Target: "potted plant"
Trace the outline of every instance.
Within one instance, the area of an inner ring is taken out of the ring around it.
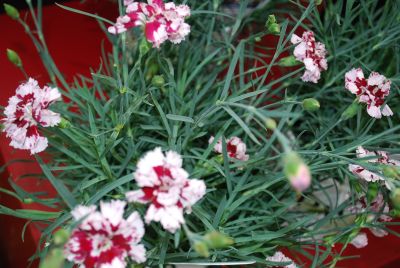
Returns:
[[[342,256],[335,251],[335,244],[366,246],[366,237],[361,228],[368,228],[380,237],[387,233],[386,223],[397,213],[399,162],[393,155],[399,152],[390,142],[399,130],[389,119],[397,112],[390,89],[397,80],[389,78],[396,75],[398,59],[390,56],[398,38],[393,35],[383,36],[378,26],[358,35],[371,14],[357,13],[358,17],[351,16],[361,7],[353,3],[341,15],[343,1],[328,5],[323,19],[318,10],[319,1],[298,2],[292,19],[284,19],[271,3],[257,5],[257,12],[249,12],[250,3],[244,0],[235,14],[225,12],[221,1],[188,1],[182,4],[157,0],[142,2],[126,0],[119,3],[121,13],[115,22],[65,6],[60,7],[97,19],[109,35],[113,50],[98,70],[72,85],[66,82],[54,63],[47,48],[37,13],[32,9],[36,30],[26,29],[40,52],[51,78],[48,85],[42,85],[30,78],[19,86],[4,110],[4,130],[13,148],[31,151],[59,196],[52,201],[35,198],[32,202],[58,207],[56,212],[30,210],[16,211],[2,209],[2,213],[23,217],[45,224],[38,254],[42,267],[82,266],[87,267],[168,266],[244,265],[296,267],[310,259],[313,267],[329,265],[333,268]],[[395,11],[385,4],[381,7],[368,0],[367,6],[391,18]],[[25,25],[16,9],[9,5],[5,7],[9,16]],[[18,54],[10,50],[9,60],[23,70]],[[263,17],[263,24],[251,32],[242,29]],[[392,20],[385,22],[387,32],[395,32],[399,26]],[[274,47],[259,47],[272,35],[276,35]],[[337,27],[340,37],[327,34],[332,27]],[[382,65],[372,59],[381,56],[388,64]],[[366,50],[361,59],[367,64],[358,64],[357,57]],[[307,250],[316,251],[311,257]]]

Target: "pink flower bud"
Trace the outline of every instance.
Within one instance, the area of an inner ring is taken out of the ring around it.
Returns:
[[[311,182],[311,175],[308,166],[303,163],[301,163],[298,168],[297,173],[291,176],[289,176],[289,180],[293,188],[300,192],[304,191],[305,190],[310,186]]]

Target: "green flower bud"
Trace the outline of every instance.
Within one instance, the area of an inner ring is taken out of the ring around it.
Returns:
[[[159,88],[164,86],[165,82],[165,80],[163,76],[161,75],[155,75],[154,77],[153,75],[152,82],[151,80],[152,85]]]
[[[322,4],[323,0],[315,0],[315,3],[318,7],[318,5]]]
[[[353,117],[357,114],[360,107],[359,103],[356,101],[346,108],[346,110],[342,113],[341,117],[344,121],[345,120],[349,119]]]
[[[127,93],[128,89],[125,87],[123,87],[119,89],[120,94],[123,94]]]
[[[234,244],[234,240],[230,237],[226,235],[216,231],[214,231],[205,235],[204,238],[205,243],[207,244],[209,248],[217,249],[224,248],[228,247]]]
[[[207,245],[204,241],[196,241],[193,246],[193,249],[200,255],[206,258],[208,258],[210,254],[209,251],[209,249]]]
[[[391,196],[391,200],[394,207],[397,211],[399,214],[400,212],[400,188],[396,188],[396,189],[392,191]]]
[[[65,119],[66,118],[61,118],[61,120],[58,126],[60,127],[58,128],[65,129],[70,128],[72,125],[69,120]]]
[[[320,106],[320,105],[319,101],[313,98],[306,98],[308,99],[304,99],[302,103],[303,109],[307,111],[315,111],[319,110]]]
[[[142,38],[139,44],[139,51],[140,57],[145,55],[146,54],[147,54],[151,47],[150,43],[144,38]]]
[[[260,42],[261,41],[261,37],[258,36],[254,38],[255,42]]]
[[[151,80],[153,77],[154,76],[158,73],[159,69],[159,68],[158,64],[150,62],[148,64],[147,62],[148,68],[146,74],[146,81],[151,81]]]
[[[371,202],[375,199],[378,194],[379,190],[379,185],[376,183],[370,182],[368,185],[368,189],[366,197],[367,197],[367,201],[370,203]]]
[[[398,179],[400,178],[400,168],[396,166],[386,165],[385,165],[382,170],[385,177],[389,178]]]
[[[7,15],[13,19],[15,20],[19,18],[20,16],[19,12],[14,6],[4,3],[4,9]]]
[[[34,203],[34,200],[31,198],[25,198],[21,201],[25,204],[30,204]]]
[[[53,248],[55,249],[51,249],[50,251],[43,261],[42,263],[41,261],[39,268],[62,268],[64,263],[64,258],[63,249],[61,248]]]
[[[70,232],[64,229],[59,229],[59,230],[55,232],[53,237],[54,239],[54,244],[58,246],[61,246],[65,244],[68,240],[70,236]]]
[[[277,124],[275,120],[270,118],[267,118],[264,123],[265,123],[265,125],[268,129],[273,130],[275,130],[277,126]]]
[[[280,25],[278,24],[274,15],[269,15],[266,23],[266,27],[269,32],[273,34],[279,34],[280,32]]]
[[[20,68],[22,67],[22,62],[18,54],[14,51],[10,49],[7,49],[7,54],[8,60],[16,66]]]
[[[285,57],[281,59],[280,60],[278,63],[279,66],[284,67],[290,67],[299,65],[301,62],[296,60],[296,59],[293,55],[291,56]]]

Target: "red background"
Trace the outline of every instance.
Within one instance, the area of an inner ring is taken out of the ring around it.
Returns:
[[[89,69],[98,67],[100,63],[102,40],[109,51],[110,45],[95,19],[72,13],[55,6],[44,7],[43,16],[44,34],[50,51],[57,65],[68,81],[72,81],[74,74],[90,75]],[[25,79],[20,71],[7,61],[6,48],[14,49],[20,56],[28,74],[38,80],[41,85],[49,81],[47,74],[34,46],[20,25],[5,15],[0,15],[0,73],[1,77],[0,90],[0,105],[5,106],[9,97],[13,95],[16,88]],[[34,253],[40,233],[34,225],[29,225],[25,235],[25,242],[21,241],[21,232],[25,221],[8,216],[0,215],[0,267],[13,267],[18,268],[28,267],[27,259]],[[359,258],[339,262],[337,267],[356,267],[381,268],[400,267],[399,253],[400,239],[391,235],[384,238],[377,238],[368,232],[369,246],[363,249],[356,249],[351,246],[346,250],[345,255],[359,255]],[[39,169],[36,164],[11,164],[0,177],[0,187],[10,189],[8,177],[15,181],[26,190],[37,191],[51,191],[50,186],[44,181],[25,180],[17,177],[27,173],[38,173]],[[83,3],[72,1],[66,5],[100,15],[114,21],[117,14],[117,7],[109,1],[103,0],[88,0]],[[0,153],[0,165],[12,159],[30,157],[28,153],[21,151],[14,151],[8,145],[9,141],[3,133],[0,137],[1,148]],[[39,206],[24,204],[15,199],[0,192],[0,204],[16,209],[21,208],[39,208]],[[265,45],[273,46],[274,38],[266,38],[262,41]],[[25,12],[21,12],[23,18]]]

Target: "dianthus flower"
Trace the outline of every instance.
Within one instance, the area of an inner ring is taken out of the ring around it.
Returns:
[[[276,267],[295,268],[297,268],[297,264],[296,266],[293,261],[289,258],[284,255],[281,251],[276,251],[274,255],[272,256],[267,257],[267,261],[280,263],[287,262],[292,262],[291,264],[284,266],[273,266]]]
[[[359,102],[367,104],[367,111],[370,116],[379,119],[383,116],[390,116],[394,114],[388,105],[384,104],[385,97],[389,95],[390,89],[391,81],[384,76],[376,72],[371,72],[371,73],[368,79],[365,79],[364,74],[361,68],[354,68],[345,74],[345,88],[357,96]]]
[[[131,28],[139,26],[144,26],[144,32],[147,40],[153,44],[153,46],[158,48],[164,42],[168,40],[173,43],[176,44],[180,43],[190,32],[190,25],[184,22],[186,17],[190,16],[190,8],[186,5],[179,5],[177,6],[172,2],[165,3],[161,0],[148,0],[148,3],[138,2],[131,0],[125,0],[124,3],[126,7],[126,15],[119,17],[115,25],[108,28],[108,31],[113,34],[118,34],[126,31]]]
[[[357,149],[357,158],[375,157],[372,159],[367,160],[367,162],[376,164],[396,166],[400,166],[400,161],[396,160],[390,158],[387,152],[383,151],[369,151],[365,149],[360,145]],[[388,184],[384,178],[378,174],[372,172],[358,165],[350,164],[348,169],[354,174],[360,178],[368,182],[384,181],[387,188],[390,188]]]
[[[118,200],[113,200],[112,202],[100,202],[100,211],[96,211],[96,206],[77,206],[71,213],[74,219],[81,222],[73,231],[69,240],[65,245],[64,254],[67,259],[83,268],[104,268],[108,267],[119,268],[123,268],[127,267],[127,257],[137,263],[142,263],[146,261],[145,255],[146,251],[143,245],[139,243],[144,234],[144,225],[138,213],[134,212],[125,220],[123,216],[126,203]]]
[[[303,62],[306,70],[302,77],[303,82],[310,82],[317,83],[321,76],[321,72],[328,69],[326,58],[326,49],[324,44],[320,42],[316,42],[313,31],[306,31],[302,33],[302,37],[300,37],[295,34],[292,35],[291,39],[291,43],[297,44],[294,51],[294,55],[297,60]]]
[[[48,109],[51,104],[56,101],[61,99],[61,95],[57,88],[53,88],[45,86],[43,89],[38,86],[38,82],[31,78],[27,82],[20,85],[16,90],[16,94],[9,99],[8,104],[4,111],[6,118],[2,119],[4,123],[4,127],[3,132],[6,132],[6,136],[11,138],[10,145],[15,148],[20,149],[30,150],[31,154],[39,153],[46,149],[48,145],[48,141],[46,137],[42,136],[39,132],[38,127],[50,127],[58,125],[60,123],[61,119],[60,115]]]
[[[162,223],[163,228],[173,233],[184,223],[184,212],[191,213],[191,207],[204,196],[206,189],[205,183],[201,180],[193,179],[189,179],[189,175],[182,167],[182,159],[180,155],[172,151],[168,151],[164,155],[160,147],[155,149],[145,154],[143,158],[139,160],[134,177],[138,185],[141,189],[125,193],[129,202],[150,203],[145,216],[145,220],[147,224],[153,221]]]
[[[229,158],[243,161],[247,161],[249,159],[249,155],[246,154],[246,152],[247,148],[245,143],[238,137],[232,137],[227,140],[226,141],[226,147],[227,153]],[[214,151],[221,154],[223,153],[222,146],[222,139],[220,138],[217,142],[214,147]],[[209,144],[213,143],[214,139],[213,135],[209,140]]]

